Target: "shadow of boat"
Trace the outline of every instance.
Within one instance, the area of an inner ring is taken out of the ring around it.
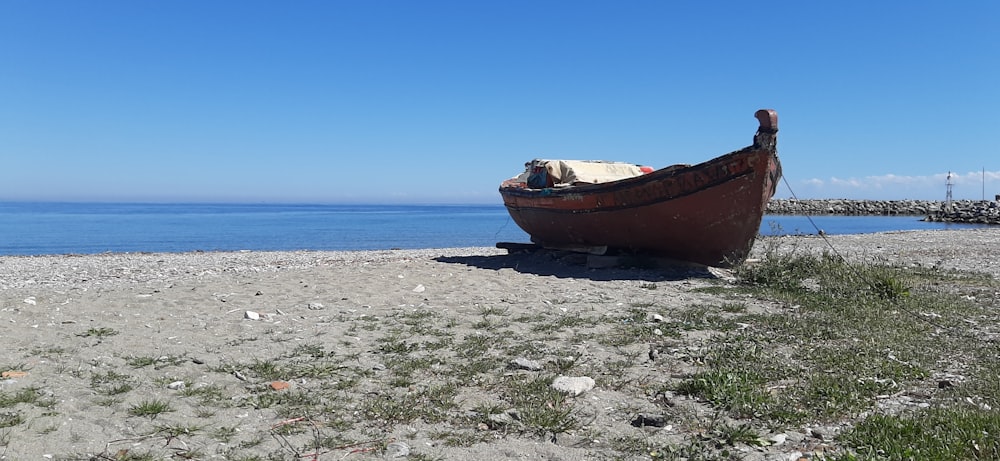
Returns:
[[[683,262],[641,257],[617,257],[615,264],[608,264],[607,260],[603,260],[595,267],[593,256],[577,253],[560,251],[538,250],[536,251],[520,251],[497,255],[443,256],[433,258],[435,261],[497,271],[507,269],[520,273],[561,278],[577,278],[598,281],[633,280],[650,282],[675,281],[700,278],[719,279],[721,270]]]

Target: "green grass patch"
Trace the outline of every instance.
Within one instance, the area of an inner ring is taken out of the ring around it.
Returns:
[[[882,459],[887,460],[924,460],[928,461],[1000,459],[1000,413],[976,408],[959,407],[932,409],[902,416],[876,415],[864,420],[840,438],[841,442],[849,444],[852,448],[852,453],[839,456],[836,460]]]
[[[167,400],[150,399],[148,400],[144,400],[134,405],[129,408],[129,414],[136,416],[147,417],[153,419],[164,413],[175,411],[174,410]]]

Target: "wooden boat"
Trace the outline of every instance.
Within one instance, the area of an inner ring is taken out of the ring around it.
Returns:
[[[527,172],[500,184],[500,193],[513,220],[530,236],[533,243],[552,249],[577,249],[602,254],[604,250],[663,257],[713,266],[729,267],[746,259],[758,234],[766,204],[774,194],[781,172],[776,146],[777,113],[763,108],[755,113],[759,126],[752,145],[697,165],[676,165],[626,178],[591,184],[568,184],[560,187],[550,181],[542,185],[537,180],[546,173],[537,162],[529,162]]]

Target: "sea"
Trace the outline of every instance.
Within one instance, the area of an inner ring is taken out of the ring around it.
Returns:
[[[314,250],[373,250],[472,247],[492,247],[498,242],[530,242],[529,237],[511,219],[502,205],[356,205],[334,204],[154,203],[4,202],[0,202],[0,255],[96,254],[110,252],[152,252]],[[914,216],[805,216],[765,215],[761,227],[761,235],[817,234],[820,230],[830,235],[909,230],[960,229],[985,226],[925,222]]]

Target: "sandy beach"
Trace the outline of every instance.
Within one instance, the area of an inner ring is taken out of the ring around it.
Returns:
[[[639,417],[664,414],[663,396],[649,392],[694,369],[684,355],[707,339],[703,334],[691,334],[669,344],[672,354],[653,360],[649,342],[620,338],[630,321],[654,332],[658,322],[696,306],[721,307],[725,302],[705,288],[731,283],[726,271],[677,266],[672,269],[589,268],[571,255],[512,253],[492,248],[357,252],[266,252],[74,255],[0,258],[0,421],[0,459],[132,459],[183,457],[195,459],[598,459],[616,457],[612,440],[639,436],[668,443],[688,437],[711,409],[693,400],[672,396],[675,418],[653,429],[632,424]],[[776,237],[757,242],[754,258],[771,247],[783,251],[834,251],[848,257],[1000,275],[993,256],[1000,247],[1000,229],[833,236]],[[526,422],[531,404],[518,400],[536,380],[556,375],[579,379],[580,388],[538,403],[552,410],[566,409],[580,424],[547,435]],[[810,442],[748,450],[744,459],[786,459]],[[784,308],[769,300],[747,299],[751,310],[774,313]]]

